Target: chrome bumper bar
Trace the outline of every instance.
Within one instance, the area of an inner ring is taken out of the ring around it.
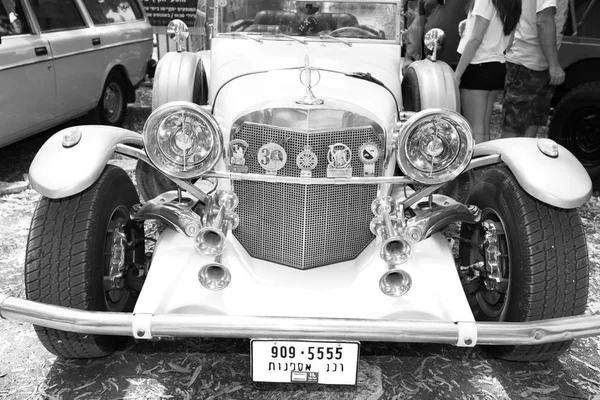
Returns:
[[[574,338],[600,335],[600,315],[584,315],[540,321],[516,323],[494,322],[462,322],[352,319],[243,316],[188,315],[181,314],[153,315],[86,311],[39,303],[5,295],[0,293],[0,317],[60,330],[91,334],[131,336],[138,338],[167,337],[214,337],[247,338],[313,339],[437,343],[461,346],[488,345],[531,345],[569,340]]]

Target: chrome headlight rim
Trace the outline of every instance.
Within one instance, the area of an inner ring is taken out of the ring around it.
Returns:
[[[162,105],[154,110],[146,121],[143,130],[143,140],[147,156],[156,168],[167,175],[183,179],[197,178],[212,170],[222,156],[224,147],[223,142],[223,136],[220,128],[214,116],[198,105],[187,101],[174,101]],[[158,143],[158,130],[167,119],[180,113],[184,113],[195,118],[203,124],[207,129],[205,133],[210,143],[210,147],[206,155],[193,164],[183,166],[175,161],[171,155],[167,154]]]
[[[430,185],[437,184],[442,184],[453,180],[464,171],[469,164],[472,158],[475,144],[471,127],[467,120],[460,114],[452,110],[435,108],[421,111],[410,117],[401,127],[396,143],[396,156],[398,164],[403,173],[418,183]],[[419,128],[424,124],[428,123],[435,119],[441,121],[450,125],[458,133],[460,141],[456,154],[453,155],[450,165],[444,169],[434,173],[419,168],[411,161],[407,147],[413,134],[418,133]]]

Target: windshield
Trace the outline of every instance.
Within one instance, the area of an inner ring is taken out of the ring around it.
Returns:
[[[224,6],[219,7],[218,25],[220,33],[238,33],[264,35],[279,34],[306,37],[333,37],[362,39],[397,40],[399,28],[397,24],[397,3],[353,2],[326,1],[320,2],[308,1],[266,0],[230,0],[219,2]]]

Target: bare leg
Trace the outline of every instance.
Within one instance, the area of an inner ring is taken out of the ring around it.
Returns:
[[[480,143],[489,139],[489,134],[486,140],[486,111],[488,100],[488,91],[480,90],[461,89],[461,102],[463,114],[470,124],[473,130],[473,135],[476,143]]]
[[[488,94],[486,109],[485,116],[485,140],[490,140],[491,136],[491,119],[494,107],[495,100],[499,91],[489,91]]]

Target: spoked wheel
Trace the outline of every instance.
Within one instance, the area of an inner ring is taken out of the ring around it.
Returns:
[[[25,273],[27,298],[38,302],[91,311],[131,312],[143,285],[144,273],[144,235],[143,224],[130,220],[129,209],[140,201],[131,180],[122,169],[108,165],[96,182],[82,193],[63,199],[42,198],[38,203],[32,221],[27,246]],[[105,356],[126,345],[131,339],[127,337],[82,334],[35,326],[36,333],[46,349],[54,354],[69,358],[89,358]]]
[[[585,311],[588,289],[588,261],[585,237],[577,210],[560,209],[543,203],[526,193],[506,167],[494,167],[483,170],[468,198],[468,203],[479,207],[482,211],[481,222],[473,225],[463,224],[461,230],[461,244],[459,252],[463,287],[476,321],[493,321],[522,322],[578,315]],[[543,361],[557,357],[569,347],[572,341],[536,345],[489,346],[488,350],[501,358],[516,361]]]
[[[473,270],[478,272],[474,276],[467,278],[463,281],[465,292],[476,319],[480,321],[502,321],[502,313],[506,310],[505,306],[508,293],[508,284],[510,276],[508,246],[504,227],[499,217],[490,209],[484,209],[482,213],[482,224],[470,225],[465,225],[462,230],[463,237],[468,237],[471,242],[480,244],[480,246],[467,248],[469,261],[476,261],[472,265]]]

